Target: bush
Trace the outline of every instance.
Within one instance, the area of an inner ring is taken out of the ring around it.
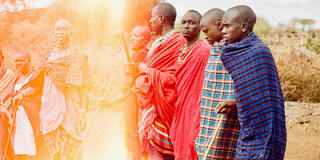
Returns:
[[[305,47],[310,50],[316,52],[318,54],[320,54],[320,37],[317,37],[313,38],[309,36],[308,36],[306,40],[306,42]]]

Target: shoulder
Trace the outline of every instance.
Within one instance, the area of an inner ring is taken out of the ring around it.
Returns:
[[[183,34],[177,31],[175,31],[170,37],[174,40],[180,42],[184,44],[186,43],[186,40],[183,36]]]
[[[199,49],[203,51],[209,51],[209,53],[212,47],[211,45],[201,39],[199,40],[200,48]]]

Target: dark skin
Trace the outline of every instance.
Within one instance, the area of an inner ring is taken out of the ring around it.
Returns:
[[[212,9],[205,13],[201,20],[200,24],[202,32],[204,33],[205,38],[208,42],[211,46],[212,45],[216,42],[218,42],[222,40],[222,22],[221,22],[224,12],[223,10],[217,9]]]
[[[227,11],[224,15],[222,21],[223,29],[222,31],[224,40],[229,44],[235,43],[247,38],[252,31],[256,18],[255,14],[254,13],[250,8],[246,6],[241,5],[232,8]],[[216,112],[219,113],[227,114],[231,112],[237,112],[236,105],[236,100],[232,100],[232,101],[225,102],[220,104],[216,107]]]
[[[223,32],[223,37],[226,42],[230,44],[235,43],[247,38],[250,33],[252,32],[256,19],[256,17],[253,11],[249,7],[241,5],[242,6],[237,6],[232,8],[227,11],[223,17],[222,23],[223,27],[222,34]]]
[[[181,22],[182,26],[182,31],[183,35],[186,39],[187,41],[187,46],[189,46],[193,44],[199,39],[200,33],[200,24],[201,16],[193,12],[187,12],[182,18]]]

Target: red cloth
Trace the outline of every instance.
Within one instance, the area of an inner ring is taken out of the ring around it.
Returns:
[[[143,120],[139,119],[140,141],[142,141],[142,149],[145,150],[146,144],[145,140],[152,144],[159,152],[167,154],[173,154],[172,146],[169,137],[159,133],[159,130],[167,135],[171,125],[175,109],[174,105],[176,101],[176,89],[175,64],[178,56],[185,43],[185,40],[181,33],[175,32],[166,39],[157,47],[153,51],[151,55],[146,57],[146,64],[148,68],[140,73],[136,80],[134,89],[138,97],[138,102],[140,107],[140,111],[150,110],[153,114],[150,114],[152,118],[145,119]],[[145,125],[142,128],[140,124]],[[155,109],[151,109],[153,105]]]
[[[1,104],[3,104],[5,108],[10,108],[11,103],[11,99],[13,91],[14,79],[15,79],[14,75],[12,71],[2,66],[0,66],[0,98]],[[12,159],[13,155],[13,152],[12,147],[10,141],[9,142],[7,150],[6,155],[4,155],[5,149],[7,145],[8,141],[8,137],[9,135],[8,131],[10,127],[8,120],[9,120],[6,114],[2,112],[0,112],[0,160],[3,160]]]
[[[185,62],[181,64],[182,63],[177,63],[177,70],[176,74],[177,80],[177,89],[178,97],[176,103],[176,110],[173,121],[170,131],[171,139],[174,147],[175,157],[176,160],[198,160],[197,154],[194,148],[195,141],[199,132],[200,122],[200,103],[201,99],[202,87],[204,79],[204,72],[206,65],[210,52],[210,45],[205,42],[201,40],[198,40],[194,47],[189,47],[185,54],[181,56],[182,61],[188,56]],[[192,52],[188,55],[189,51]]]

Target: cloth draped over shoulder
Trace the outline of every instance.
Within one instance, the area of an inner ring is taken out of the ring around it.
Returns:
[[[175,109],[174,105],[176,101],[177,94],[176,93],[176,88],[175,65],[179,52],[185,44],[185,40],[181,33],[172,31],[165,36],[154,42],[153,45],[146,58],[147,70],[141,71],[135,81],[134,91],[137,95],[140,108],[139,115],[139,137],[142,146],[142,150],[148,151],[148,145],[149,143],[155,147],[160,153],[169,154],[173,155],[173,148],[168,134],[172,121]]]
[[[170,131],[170,135],[174,148],[175,155],[175,159],[180,160],[198,160],[198,159],[194,146],[196,138],[199,132],[200,118],[200,106],[201,94],[204,77],[204,72],[205,68],[210,52],[210,45],[200,39],[194,44],[194,47],[190,46],[184,55],[180,55],[180,59],[183,59],[176,64],[177,89],[177,93],[178,97],[176,103],[175,102],[176,109],[172,125]]]
[[[234,88],[236,101],[237,105],[238,117],[240,125],[240,133],[237,145],[236,158],[239,159],[283,159],[286,146],[286,136],[285,113],[284,100],[276,66],[270,50],[253,32],[249,37],[239,42],[232,44],[225,44],[222,49],[221,60],[234,81]]]
[[[21,103],[26,113],[31,124],[36,141],[39,137],[41,133],[40,132],[40,122],[41,122],[39,113],[41,108],[41,102],[42,90],[44,82],[44,73],[43,69],[39,69],[39,70],[33,72],[27,82],[23,84],[19,90],[20,91],[25,89],[31,87],[33,91],[33,94],[24,96],[24,97]],[[14,81],[17,81],[19,77],[16,77],[18,78]],[[14,93],[17,94],[18,92]]]
[[[13,95],[13,90],[15,78],[14,74],[11,70],[6,68],[2,66],[0,69],[0,97],[1,105],[0,107],[4,107],[9,108],[11,104],[11,99]],[[8,141],[8,131],[9,127],[7,114],[3,112],[0,112],[0,160],[4,160],[8,158],[13,156],[13,151],[11,145],[9,145],[9,147],[7,151],[7,155],[4,155],[5,149]]]
[[[61,125],[65,129],[68,134],[72,135],[75,139],[80,139],[80,130],[77,128],[79,123],[78,110],[80,106],[79,92],[78,94],[77,88],[84,87],[89,87],[90,78],[88,66],[88,62],[87,55],[81,52],[80,48],[74,47],[70,47],[64,50],[61,50],[56,47],[54,47],[51,51],[49,56],[47,60],[51,67],[46,73],[44,81],[43,93],[42,100],[40,115],[42,123],[41,124],[41,129],[44,135],[55,130]]]

